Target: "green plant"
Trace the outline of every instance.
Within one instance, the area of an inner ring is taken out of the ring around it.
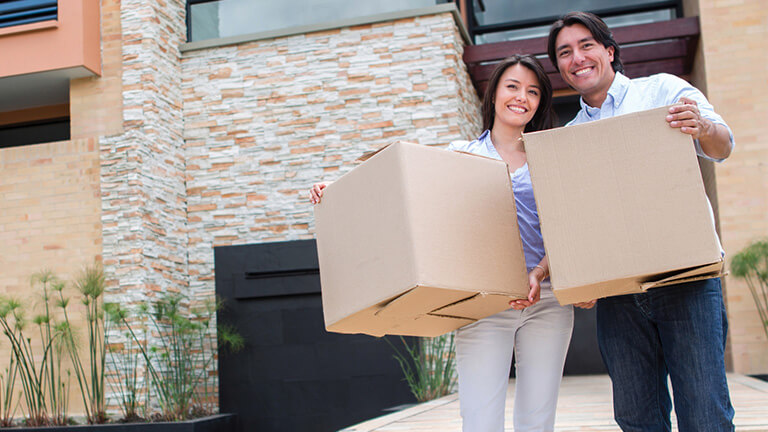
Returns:
[[[139,316],[153,329],[158,342],[157,346],[147,349],[138,337],[128,321],[127,314],[119,313],[119,306],[108,306],[125,328],[144,359],[152,386],[156,392],[162,413],[162,418],[166,420],[183,420],[208,411],[208,377],[215,355],[215,348],[212,337],[213,316],[220,304],[215,302],[206,302],[202,307],[190,308],[186,306],[184,297],[179,294],[166,294],[158,299],[152,306],[152,310],[139,310]],[[241,337],[226,327],[218,326],[218,348],[227,347],[234,350],[241,348],[243,341]]]
[[[410,345],[401,335],[400,339],[406,351],[401,351],[387,339],[385,339],[391,345],[395,352],[394,358],[398,361],[411,391],[419,402],[423,402],[444,396],[452,392],[455,384],[455,363],[454,334],[451,333],[433,338],[419,338],[417,343]]]
[[[5,369],[5,373],[0,375],[0,427],[5,428],[12,426],[14,417],[18,404],[14,405],[14,393],[16,378],[18,371],[18,364],[15,360],[15,358],[12,354],[9,358],[9,366]]]
[[[132,422],[146,419],[148,411],[149,398],[149,392],[145,390],[143,400],[140,382],[140,371],[142,367],[146,370],[142,360],[140,345],[131,335],[129,331],[124,331],[124,342],[120,344],[107,344],[110,355],[108,356],[114,377],[108,381],[114,392],[118,395],[123,421]],[[123,324],[129,316],[117,303],[105,304],[106,319],[105,324],[105,335],[109,334],[109,329],[126,330]],[[124,360],[119,363],[116,359],[119,355]],[[147,335],[145,331],[143,338],[146,342]]]
[[[79,386],[85,410],[86,419],[89,424],[105,423],[107,419],[105,406],[104,391],[105,342],[104,337],[104,313],[101,298],[104,292],[105,279],[102,267],[98,263],[84,268],[75,280],[74,286],[81,295],[81,301],[85,308],[85,313],[88,338],[88,354],[87,367],[83,365],[78,348],[78,344],[70,322],[67,310],[69,299],[63,296],[63,284],[55,290],[59,296],[57,305],[61,308],[64,320],[60,327],[67,351],[71,360]]]
[[[757,307],[758,312],[766,337],[768,337],[768,239],[754,242],[738,253],[731,259],[731,271],[735,277],[745,280]]]
[[[52,347],[52,340],[44,345],[42,360],[38,368],[32,346],[31,339],[24,334],[26,323],[21,302],[15,299],[2,297],[0,301],[0,327],[11,345],[11,356],[17,364],[18,375],[22,386],[22,394],[27,412],[26,424],[31,425],[45,425],[49,422],[45,397],[45,390],[48,364]]]

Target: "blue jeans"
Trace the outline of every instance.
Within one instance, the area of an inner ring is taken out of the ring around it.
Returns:
[[[604,298],[597,302],[597,335],[602,356],[612,381],[615,419],[624,432],[671,431],[670,413],[672,405],[667,384],[669,375],[672,385],[679,432],[698,431],[733,431],[734,411],[730,401],[725,372],[724,357],[727,327],[727,321],[719,278],[699,281],[652,289],[646,293]]]

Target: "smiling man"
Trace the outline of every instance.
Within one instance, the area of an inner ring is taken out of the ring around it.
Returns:
[[[649,290],[645,293],[604,298],[597,301],[597,332],[601,353],[612,380],[615,419],[624,432],[671,431],[670,414],[672,405],[666,379],[671,379],[679,431],[732,431],[734,411],[729,397],[724,362],[727,322],[719,278]],[[692,136],[697,155],[718,162],[728,157],[733,149],[733,136],[727,125],[700,91],[675,75],[659,74],[644,78],[630,79],[624,75],[619,47],[605,23],[597,15],[573,11],[551,25],[548,43],[548,56],[565,81],[581,95],[581,109],[568,125],[679,103],[670,109],[666,119],[670,126]],[[595,302],[577,305],[588,308]]]

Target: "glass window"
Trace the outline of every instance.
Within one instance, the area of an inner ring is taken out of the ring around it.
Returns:
[[[475,43],[479,44],[510,40],[532,38],[546,36],[550,25],[556,18],[570,11],[580,10],[598,13],[610,27],[616,27],[668,20],[676,18],[682,6],[680,0],[551,0],[540,2],[497,0],[471,0],[475,19],[469,29],[474,36]]]
[[[0,148],[68,140],[70,139],[70,118],[59,118],[24,124],[16,124],[0,126]]]
[[[676,18],[675,10],[671,9],[665,9],[656,11],[642,12],[610,17],[603,17],[603,19],[610,28],[669,20]],[[547,25],[528,27],[520,29],[482,34],[475,35],[475,44],[480,44],[511,40],[525,39],[548,36],[550,24]]]
[[[262,32],[299,26],[319,24],[353,18],[431,6],[446,1],[434,0],[294,0],[285,1],[265,0],[220,0],[206,3],[190,3],[190,18],[189,40],[192,41]]]

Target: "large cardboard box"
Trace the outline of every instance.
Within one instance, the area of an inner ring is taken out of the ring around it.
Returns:
[[[691,137],[669,126],[665,120],[668,106],[583,124],[523,135],[555,294],[562,305],[615,295],[634,293],[683,281],[713,277],[721,274],[723,263],[720,247]]]
[[[414,144],[399,142],[385,148],[326,188],[321,203],[315,206],[316,233],[325,323],[328,331],[344,333],[361,333],[378,336],[388,335],[437,336],[506,309],[510,300],[527,296],[528,282],[523,251],[518,229],[513,192],[506,165],[501,161]]]

